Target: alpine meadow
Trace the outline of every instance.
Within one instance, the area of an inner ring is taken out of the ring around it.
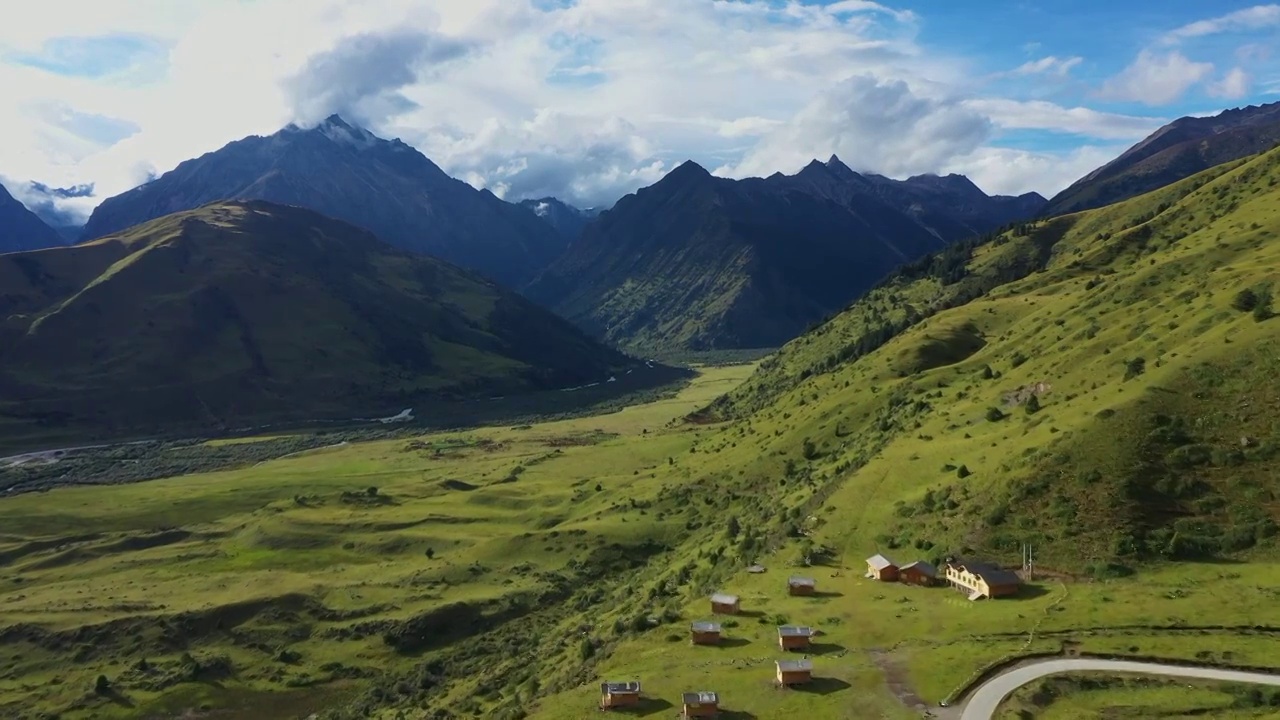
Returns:
[[[1280,125],[1279,5],[1078,3],[1074,8],[805,0],[474,0],[399,0],[162,4],[74,3],[0,27],[0,73],[13,99],[0,113],[0,239],[0,719],[30,720],[585,720],[603,717],[745,720],[1043,720],[1140,718],[1258,720],[1280,714]]]

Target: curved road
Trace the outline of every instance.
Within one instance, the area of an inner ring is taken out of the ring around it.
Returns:
[[[1055,659],[1033,662],[995,676],[978,687],[962,705],[961,720],[990,720],[1001,702],[1010,694],[1022,686],[1046,676],[1071,672],[1099,672],[1154,675],[1173,678],[1187,678],[1280,686],[1280,674],[1259,673],[1203,667],[1192,667],[1152,663],[1081,658],[1071,659]]]

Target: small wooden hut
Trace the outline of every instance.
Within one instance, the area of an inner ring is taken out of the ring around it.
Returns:
[[[724,593],[717,593],[710,596],[712,614],[735,615],[740,612],[740,600],[738,596]]]
[[[617,708],[633,707],[639,704],[641,688],[639,681],[628,681],[626,682],[606,682],[601,684],[601,694],[600,707],[605,710]]]
[[[719,712],[719,698],[716,692],[709,691],[685,692],[682,698],[683,702],[682,717],[687,718],[715,718]]]
[[[694,645],[716,645],[720,643],[722,636],[722,627],[720,623],[708,621],[696,621],[691,624],[691,640]]]
[[[778,631],[780,649],[787,651],[805,650],[810,647],[811,639],[814,633],[812,628],[804,626],[779,626]]]
[[[788,591],[791,596],[810,596],[814,594],[816,590],[816,582],[815,578],[797,576],[793,576],[788,579]]]
[[[777,683],[782,687],[809,683],[812,679],[813,661],[808,659],[799,660],[782,660],[776,661],[777,671]]]

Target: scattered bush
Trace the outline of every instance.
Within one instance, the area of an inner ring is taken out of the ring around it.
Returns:
[[[985,416],[988,421],[993,422],[997,422],[1002,420],[1006,417],[1005,413],[998,408],[994,407],[990,407],[986,412]]]

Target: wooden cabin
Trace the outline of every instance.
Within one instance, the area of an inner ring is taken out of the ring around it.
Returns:
[[[739,596],[722,593],[716,593],[711,596],[711,609],[713,614],[735,615],[740,612],[740,601]]]
[[[776,678],[779,685],[784,687],[809,683],[812,679],[813,661],[808,659],[799,660],[782,660],[776,661],[777,673]]]
[[[722,627],[720,623],[705,621],[696,621],[691,624],[691,640],[693,645],[716,645],[720,643],[722,636]]]
[[[625,682],[606,682],[601,684],[601,693],[600,708],[607,709],[633,707],[639,704],[641,688],[639,681],[629,681]]]
[[[810,646],[812,637],[814,633],[812,628],[803,626],[779,626],[778,631],[780,649],[786,651],[807,650]]]
[[[968,595],[970,600],[1017,595],[1022,580],[1014,573],[1000,568],[993,564],[983,562],[952,560],[945,565],[945,577],[951,587]]]
[[[868,572],[866,576],[876,580],[888,582],[897,581],[899,574],[899,567],[892,561],[879,553],[867,559]]]
[[[810,596],[814,594],[816,590],[816,580],[813,578],[793,576],[788,579],[788,590],[790,595],[795,596]]]
[[[717,692],[705,691],[683,693],[683,701],[682,718],[715,718],[719,712],[719,700]]]
[[[938,571],[933,565],[923,561],[915,561],[900,568],[899,573],[899,581],[903,583],[922,586],[931,586],[937,583]]]

